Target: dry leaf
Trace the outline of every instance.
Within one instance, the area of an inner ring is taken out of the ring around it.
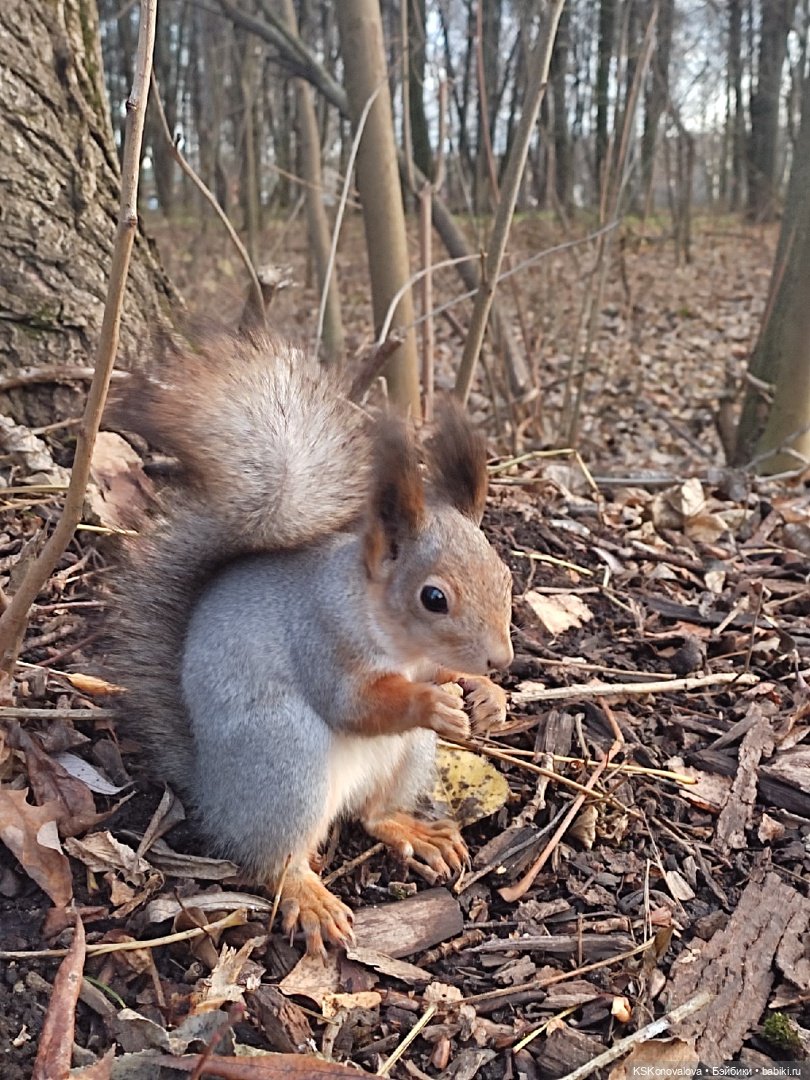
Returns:
[[[360,1008],[374,1010],[378,1009],[382,1000],[381,994],[376,991],[361,991],[356,993],[339,993],[326,995],[322,1003],[322,1013],[325,1018],[329,1019],[333,1018],[342,1010],[348,1011],[355,1008]]]
[[[73,941],[57,973],[40,1037],[37,1055],[32,1074],[32,1080],[59,1080],[68,1076],[72,1061],[76,1006],[82,981],[82,975],[85,959],[85,933],[81,919],[77,917]]]
[[[81,692],[99,696],[103,696],[123,693],[125,688],[115,685],[97,677],[79,673],[59,672],[60,676],[64,677],[72,686]],[[92,717],[92,711],[88,714]]]
[[[47,894],[57,907],[65,908],[72,898],[72,878],[68,860],[61,848],[56,821],[60,808],[52,802],[37,807],[27,802],[28,789],[16,790],[0,786],[0,838],[19,861],[24,870]]]
[[[117,840],[109,831],[90,834],[82,840],[71,838],[66,841],[66,848],[70,854],[78,859],[93,871],[98,873],[112,871],[119,873],[131,884],[137,887],[143,886],[151,869],[147,861],[139,857],[133,849]]]
[[[594,617],[592,612],[576,593],[545,595],[529,589],[524,598],[534,614],[544,627],[552,636],[556,636],[572,628],[579,628]]]
[[[433,796],[434,803],[460,824],[468,825],[498,811],[506,802],[509,796],[509,788],[507,780],[488,760],[467,750],[440,745],[437,752],[437,762],[438,774]]]
[[[109,431],[101,431],[97,435],[92,454],[91,469],[91,482],[88,486],[85,500],[95,521],[106,527],[114,529],[128,529],[133,527],[153,498],[153,485],[144,472],[142,460],[132,447],[119,434]]]
[[[699,1057],[692,1044],[676,1038],[661,1040],[652,1039],[634,1047],[628,1056],[612,1068],[609,1074],[609,1080],[628,1080],[632,1077],[679,1077],[691,1075],[697,1069]]]

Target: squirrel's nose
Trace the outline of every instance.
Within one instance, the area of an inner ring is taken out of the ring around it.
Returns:
[[[499,670],[505,670],[510,666],[514,658],[514,652],[511,640],[507,637],[505,641],[501,643],[490,652],[488,663],[488,668]]]

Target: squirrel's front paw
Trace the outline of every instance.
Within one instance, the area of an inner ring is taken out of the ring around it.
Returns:
[[[507,694],[501,687],[485,676],[463,676],[459,680],[470,714],[473,731],[477,734],[485,734],[490,730],[503,724],[506,720],[507,706]]]
[[[351,910],[329,891],[317,875],[310,868],[288,874],[283,884],[280,907],[283,930],[291,935],[299,925],[304,934],[308,954],[326,956],[324,940],[342,947],[353,941],[352,921],[354,916]]]
[[[451,740],[465,740],[469,738],[470,730],[470,718],[464,710],[462,699],[456,694],[441,687],[437,686],[428,688],[430,695],[430,716],[427,726],[441,736]]]

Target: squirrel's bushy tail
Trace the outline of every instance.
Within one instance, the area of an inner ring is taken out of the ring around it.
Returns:
[[[127,690],[122,714],[152,759],[155,774],[188,794],[193,748],[179,684],[183,642],[194,600],[212,573],[229,561],[247,554],[300,547],[352,524],[364,510],[369,486],[371,443],[365,416],[342,395],[334,380],[293,346],[264,335],[238,338],[221,335],[194,349],[174,354],[155,378],[137,376],[118,407],[125,426],[179,459],[182,479],[162,492],[162,511],[127,548],[116,588],[112,674]]]

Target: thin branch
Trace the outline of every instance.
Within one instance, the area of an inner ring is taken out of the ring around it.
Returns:
[[[332,241],[327,268],[322,286],[313,356],[319,356],[331,280],[336,258],[339,235],[351,185],[351,180],[358,151],[369,114],[384,84],[380,83],[375,89],[366,102],[359,118],[346,169],[346,174],[333,229]]]
[[[260,282],[253,261],[226,214],[214,195],[181,153],[169,125],[162,102],[158,84],[152,71],[151,82],[153,102],[156,107],[164,133],[172,154],[179,167],[198,189],[220,219],[244,266],[248,275],[256,309],[264,321],[265,303]]]
[[[501,266],[534,128],[545,91],[553,46],[559,21],[565,0],[554,0],[541,36],[530,58],[530,77],[523,110],[509,155],[503,186],[477,296],[475,302],[470,327],[455,386],[455,394],[466,403],[471,388],[476,363],[479,356]]]
[[[78,430],[70,482],[61,517],[36,559],[31,564],[0,620],[0,670],[10,677],[23,640],[32,603],[56,567],[80,522],[93,451],[109,386],[118,345],[124,294],[133,243],[138,224],[137,195],[146,106],[154,48],[157,0],[140,0],[140,24],[132,89],[126,104],[126,134],[122,167],[120,212],[113,250],[108,289],[99,337],[92,379],[81,425]]]

